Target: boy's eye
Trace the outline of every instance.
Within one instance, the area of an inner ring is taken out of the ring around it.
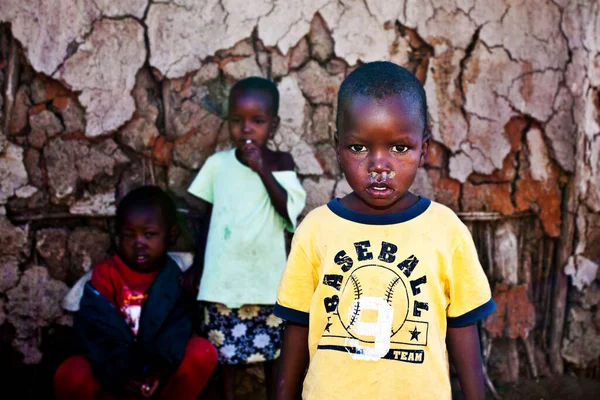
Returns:
[[[254,122],[257,124],[262,124],[266,123],[266,120],[262,119],[254,119]]]
[[[155,236],[159,234],[156,232],[148,232],[145,234],[146,238],[150,238]]]
[[[354,145],[350,145],[349,148],[352,152],[357,153],[366,152],[367,150],[366,146],[363,145],[353,144]]]
[[[392,152],[400,153],[404,153],[408,151],[408,147],[403,145],[396,145],[392,147]]]
[[[236,123],[240,122],[240,118],[236,117],[229,117],[228,120],[230,123]]]

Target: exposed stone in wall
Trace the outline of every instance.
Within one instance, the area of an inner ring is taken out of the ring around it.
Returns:
[[[93,137],[114,130],[130,119],[135,109],[135,103],[130,93],[134,86],[136,74],[146,59],[146,52],[143,27],[135,20],[131,19],[117,20],[103,20],[94,24],[92,32],[79,47],[76,53],[66,61],[55,75],[59,78],[74,91],[80,91],[79,99],[82,105],[87,109],[85,134]]]
[[[110,237],[107,233],[95,228],[78,228],[69,235],[68,242],[68,251],[70,255],[70,282],[72,283],[81,277],[84,273],[89,271],[94,265],[108,257],[111,245],[111,241]]]
[[[7,291],[6,294],[8,301],[6,305],[7,313],[6,319],[16,329],[16,336],[12,345],[24,355],[24,364],[36,364],[40,362],[42,354],[38,351],[39,341],[38,328],[48,326],[63,315],[63,311],[61,307],[61,302],[68,289],[64,283],[50,278],[46,267],[34,266],[24,272],[17,286]]]

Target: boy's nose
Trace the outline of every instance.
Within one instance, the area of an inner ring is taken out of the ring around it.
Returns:
[[[390,172],[391,170],[389,164],[385,156],[376,152],[372,152],[371,162],[369,168],[369,172],[377,172],[375,173]]]
[[[250,123],[245,122],[243,126],[243,133],[250,133],[252,132],[251,125]]]

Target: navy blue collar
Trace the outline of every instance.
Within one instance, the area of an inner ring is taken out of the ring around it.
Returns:
[[[344,219],[358,223],[373,225],[387,225],[400,223],[408,221],[417,217],[426,211],[431,204],[431,200],[425,197],[420,196],[418,201],[412,206],[407,209],[397,213],[381,215],[375,215],[356,212],[345,207],[341,204],[338,198],[333,199],[327,203],[328,208],[336,215]]]

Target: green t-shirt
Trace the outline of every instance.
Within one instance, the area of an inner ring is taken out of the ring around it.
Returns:
[[[294,171],[279,171],[272,174],[287,193],[287,209],[291,223],[277,213],[258,174],[237,160],[234,149],[216,153],[208,159],[188,189],[191,194],[213,204],[213,208],[205,256],[204,269],[197,300],[222,303],[231,308],[238,308],[245,304],[264,304],[271,305],[275,303],[278,284],[286,262],[284,229],[291,231],[295,230],[296,221],[305,204],[306,194]]]

